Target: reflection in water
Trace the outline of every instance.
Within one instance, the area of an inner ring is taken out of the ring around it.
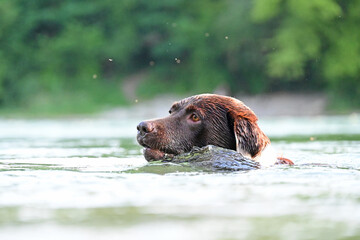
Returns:
[[[109,120],[99,119],[77,120],[0,120],[0,239],[42,239],[47,233],[53,239],[260,239],[330,239],[349,238],[356,239],[360,237],[360,120],[346,117],[322,117],[313,119],[307,118],[265,119],[260,124],[273,141],[274,147],[296,163],[295,167],[277,166],[254,171],[235,173],[207,173],[171,165],[147,166],[135,139],[137,119],[129,120]]]

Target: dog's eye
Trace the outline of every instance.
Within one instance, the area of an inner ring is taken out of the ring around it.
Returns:
[[[173,111],[169,110],[169,114],[173,113],[171,112]]]
[[[190,117],[192,121],[196,122],[200,120],[200,119],[196,114],[192,114]]]

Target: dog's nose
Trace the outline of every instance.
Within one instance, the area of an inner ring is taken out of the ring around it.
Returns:
[[[141,121],[137,127],[137,130],[142,134],[149,133],[153,131],[154,129],[153,124],[150,124],[152,123],[146,121],[142,121],[142,123]]]

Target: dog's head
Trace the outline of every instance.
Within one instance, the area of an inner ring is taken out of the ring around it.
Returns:
[[[238,100],[234,98],[212,94],[203,94],[190,97],[174,103],[169,111],[170,115],[164,118],[145,121],[141,122],[138,126],[137,141],[146,148],[144,153],[147,160],[152,160],[161,159],[165,153],[170,154],[178,154],[190,151],[194,145],[200,147],[208,145],[213,145],[237,151],[246,157],[255,158],[266,146],[270,141],[257,125],[257,118],[253,111]]]

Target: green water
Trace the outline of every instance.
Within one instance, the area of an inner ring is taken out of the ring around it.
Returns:
[[[346,117],[286,118],[263,119],[260,123],[265,132],[271,137],[274,146],[280,154],[291,159],[297,164],[293,167],[277,166],[247,172],[229,173],[211,173],[172,164],[147,164],[141,154],[141,149],[135,141],[136,123],[141,119],[128,119],[18,120],[0,120],[0,239],[289,239],[360,239],[360,117],[354,116]]]

